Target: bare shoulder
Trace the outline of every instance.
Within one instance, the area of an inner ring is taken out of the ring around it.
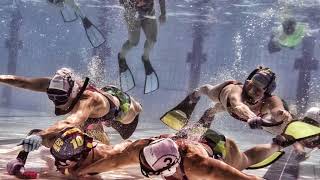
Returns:
[[[242,94],[243,89],[241,88],[243,87],[238,85],[240,84],[229,84],[231,85],[227,85],[224,89],[225,89],[230,92],[229,95],[230,96],[232,96],[238,94],[238,95]]]
[[[266,99],[266,103],[271,104],[283,104],[283,102],[281,98],[277,96],[273,95],[267,98]]]
[[[212,179],[214,176],[215,172],[219,171],[218,168],[220,164],[215,162],[217,160],[206,158],[205,158],[197,154],[190,154],[183,159],[185,172],[187,176],[193,179],[197,179],[200,178],[204,179],[208,179],[208,177],[209,175]]]
[[[72,110],[71,112],[75,113],[76,112],[81,112],[79,111],[83,112],[84,109],[91,109],[91,107],[95,107],[97,104],[94,97],[91,93],[92,92],[85,91],[78,102],[77,102],[75,106]]]
[[[100,101],[104,101],[104,100],[102,95],[102,98],[100,93],[86,90],[81,97],[81,100],[85,101],[93,105],[97,105],[98,104],[102,102]]]
[[[148,145],[150,141],[149,139],[141,139],[137,140],[131,143],[130,147],[129,145],[128,147],[135,149],[139,149],[139,150]]]

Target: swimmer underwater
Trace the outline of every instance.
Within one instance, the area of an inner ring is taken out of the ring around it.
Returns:
[[[63,129],[69,127],[78,127],[83,131],[101,142],[108,144],[109,142],[109,138],[103,130],[103,125],[111,126],[117,130],[124,139],[128,139],[137,127],[139,114],[142,109],[140,104],[130,96],[113,86],[107,86],[101,89],[96,87],[86,79],[84,82],[76,78],[73,71],[67,68],[63,68],[58,70],[52,78],[43,77],[41,78],[29,78],[20,76],[8,75],[0,75],[0,83],[29,90],[46,93],[55,106],[55,114],[58,116],[67,114],[67,117],[63,120],[57,122],[49,128],[42,130],[40,134],[28,136],[22,142],[25,151],[29,152],[36,149],[41,145],[48,145],[48,141]]]

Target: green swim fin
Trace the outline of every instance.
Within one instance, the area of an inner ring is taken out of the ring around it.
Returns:
[[[119,70],[120,82],[121,90],[125,92],[126,92],[134,88],[135,86],[135,82],[131,71],[126,62],[126,59],[124,58],[120,58],[120,54],[119,52],[118,57]]]
[[[162,122],[171,128],[179,131],[180,130],[187,125],[188,122],[194,109],[200,98],[195,102],[190,103],[191,101],[189,96],[186,97],[186,98],[175,107],[169,111],[164,114],[160,119]]]
[[[149,60],[144,59],[143,55],[142,57],[142,60],[144,65],[145,71],[145,79],[144,90],[144,94],[147,94],[152,92],[158,89],[159,87],[159,82],[158,77]]]
[[[283,151],[278,151],[274,153],[262,161],[253,165],[252,165],[245,169],[258,169],[263,168],[270,165],[276,161],[284,155],[286,153]]]
[[[219,132],[215,130],[210,129],[206,129],[208,130],[204,133],[203,137],[207,142],[210,146],[210,147],[214,147],[214,152],[212,152],[216,155],[214,156],[218,156],[224,159],[225,158],[227,154],[226,145],[226,137],[222,134]]]

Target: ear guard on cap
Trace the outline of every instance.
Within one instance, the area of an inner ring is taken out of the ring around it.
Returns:
[[[148,177],[152,175],[161,175],[166,177],[169,176],[173,175],[176,171],[176,169],[179,165],[181,158],[180,153],[177,146],[173,140],[168,138],[164,138],[162,139],[156,140],[149,143],[150,144],[142,149],[141,150],[139,156],[140,165],[141,169],[141,173],[146,177]],[[145,167],[142,162],[142,159],[146,160],[144,161],[151,167],[147,168]]]

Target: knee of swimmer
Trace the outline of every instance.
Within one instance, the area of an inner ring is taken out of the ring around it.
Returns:
[[[137,46],[139,42],[139,39],[135,40],[131,40],[129,41],[132,47],[133,46]]]
[[[154,37],[147,40],[148,41],[150,42],[148,43],[155,44],[157,41],[156,37]]]
[[[141,112],[142,110],[142,105],[137,101],[131,97],[131,103],[130,107],[131,105],[130,109],[132,109],[137,113]]]
[[[140,103],[136,103],[135,106],[135,111],[138,113],[142,111],[142,107]]]

